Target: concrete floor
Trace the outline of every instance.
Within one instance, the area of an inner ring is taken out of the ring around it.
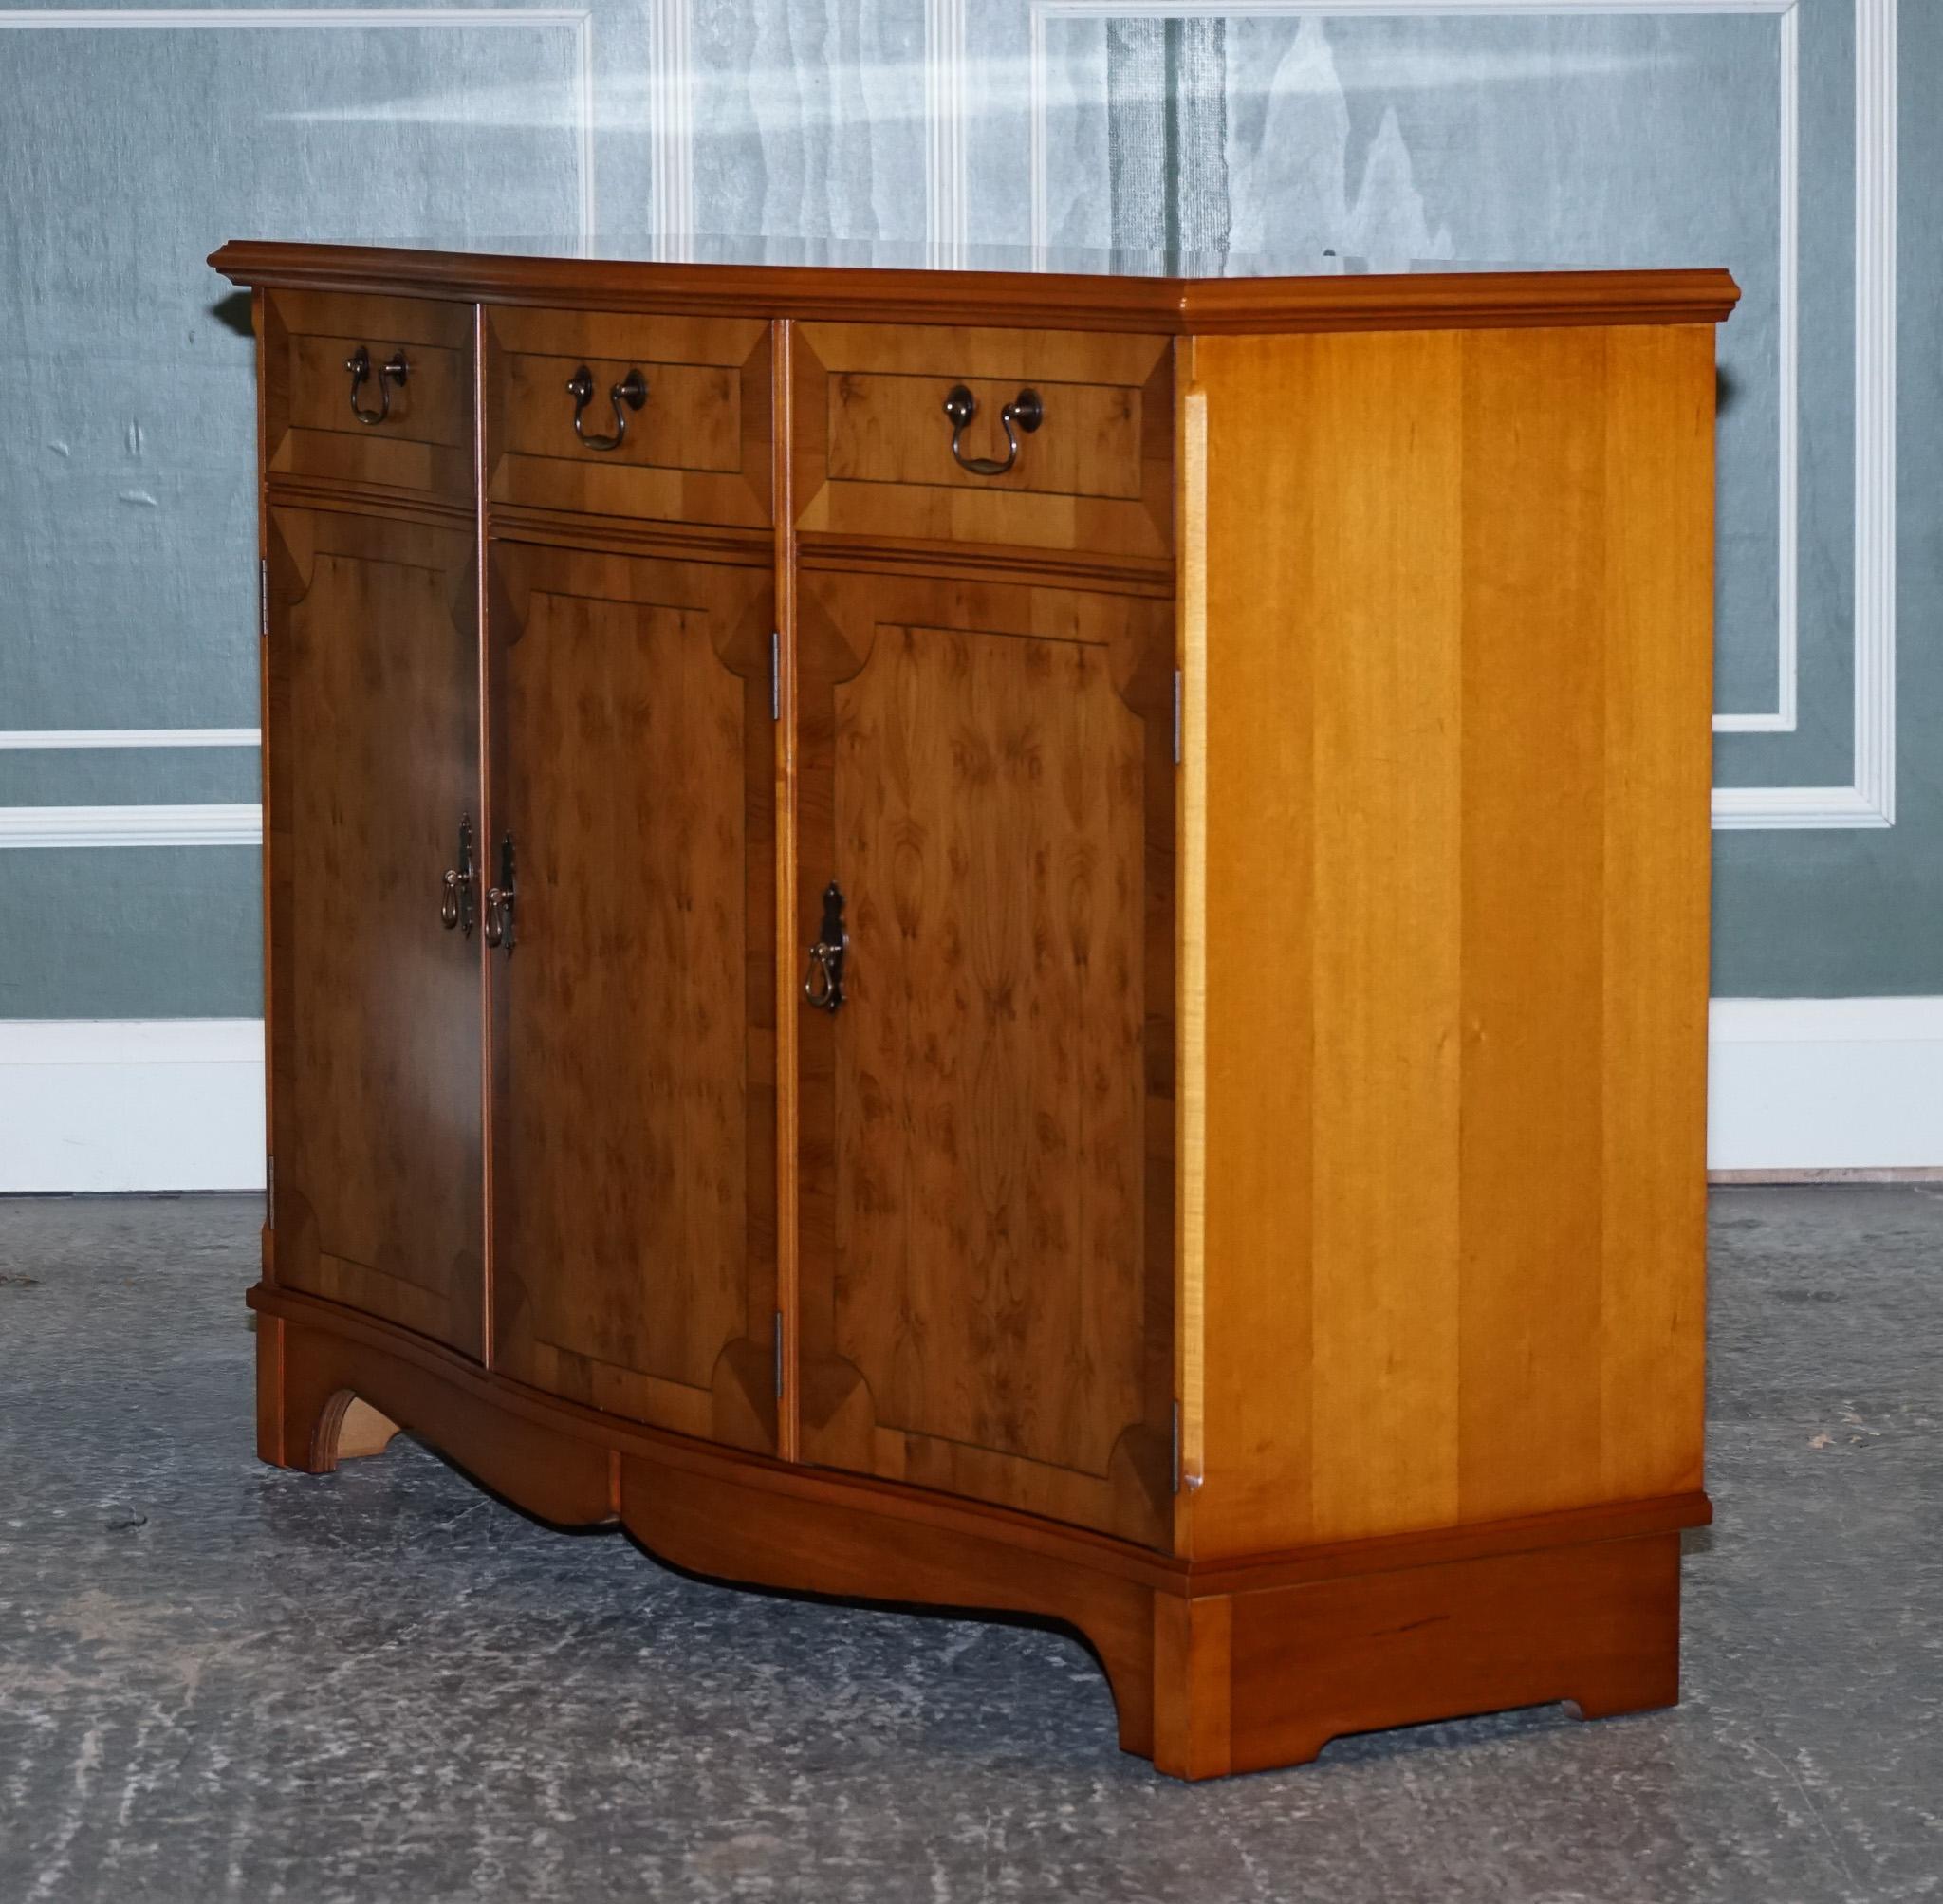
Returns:
[[[1720,1523],[1688,1550],[1687,1702],[1675,1712],[1581,1726],[1557,1708],[1340,1742],[1314,1767],[1187,1789],[1117,1752],[1107,1688],[1075,1641],[1025,1626],[914,1617],[726,1591],[663,1571],[620,1537],[551,1532],[491,1500],[416,1445],[317,1480],[262,1469],[251,1456],[250,1339],[241,1293],[254,1274],[256,1199],[6,1200],[0,1218],[0,1900],[356,1900],[356,1904],[751,1899],[930,1904],[983,1899],[1191,1904],[1302,1898],[1624,1904],[1712,1899],[1870,1904],[1943,1895],[1943,1187],[1720,1192],[1713,1215],[1713,1360],[1710,1473]]]

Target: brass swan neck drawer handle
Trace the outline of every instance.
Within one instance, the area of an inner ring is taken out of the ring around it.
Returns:
[[[823,919],[818,942],[809,949],[809,967],[803,986],[805,1000],[813,1007],[834,1013],[844,1002],[844,965],[848,943],[843,918],[844,898],[839,885],[833,880],[824,890]]]
[[[648,397],[648,385],[638,367],[631,367],[623,379],[610,387],[609,393],[616,427],[611,436],[588,435],[583,426],[583,413],[596,392],[590,369],[583,362],[564,386],[575,402],[573,424],[575,434],[589,451],[612,452],[625,441],[628,420],[623,405],[637,413],[644,407]]]
[[[369,350],[361,343],[345,361],[344,367],[350,375],[349,402],[352,413],[360,423],[371,427],[382,424],[389,416],[390,386],[395,384],[401,389],[408,380],[409,367],[402,350],[395,350],[391,358],[379,371],[377,386],[379,402],[375,412],[360,405],[360,390],[372,372]]]
[[[1009,449],[1005,460],[965,456],[961,447],[962,433],[977,414],[977,398],[968,387],[960,382],[948,393],[943,408],[953,426],[950,453],[968,473],[987,478],[1007,474],[1016,463],[1020,448],[1018,432],[1034,433],[1044,421],[1044,404],[1037,391],[1029,388],[1022,389],[1012,402],[1002,407],[1000,416]]]
[[[476,873],[473,858],[472,823],[468,814],[459,823],[457,865],[444,872],[441,883],[440,922],[445,930],[462,929],[465,936],[470,937],[474,928],[474,898]]]

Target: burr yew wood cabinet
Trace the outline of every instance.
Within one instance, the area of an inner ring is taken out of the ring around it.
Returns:
[[[1188,1778],[1303,1762],[1340,1733],[1559,1699],[1604,1715],[1677,1697],[1679,1530],[1702,1521],[1703,1174],[1710,777],[1713,330],[1736,296],[1722,271],[1178,276],[678,263],[242,244],[213,261],[253,296],[259,350],[270,1199],[257,1311],[259,1448],[267,1461],[321,1473],[402,1427],[551,1523],[621,1525],[674,1563],[731,1581],[1053,1617],[1085,1636],[1111,1680],[1123,1747]]]

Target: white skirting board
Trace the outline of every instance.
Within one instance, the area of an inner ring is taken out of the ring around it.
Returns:
[[[1943,1165],[1943,996],[1818,999],[1715,999],[1711,1007],[1709,1166],[1712,1171],[1925,1171]]]
[[[253,1019],[139,1021],[0,1021],[0,1192],[262,1189],[265,1171],[262,1026]],[[1709,1168],[1724,1172],[1923,1171],[1943,1167],[1943,997],[1811,1000],[1719,999],[1712,1006]]]
[[[0,1192],[262,1189],[266,1172],[262,1022],[255,1019],[182,1019],[149,1021],[0,1021]]]

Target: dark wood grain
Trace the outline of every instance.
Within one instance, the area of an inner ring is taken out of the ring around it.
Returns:
[[[823,885],[836,878],[847,899],[850,999],[835,1017],[803,1009],[800,1041],[804,1448],[807,1458],[919,1481],[1160,1541],[1170,1429],[1172,908],[1171,631],[1165,610],[1138,597],[815,572],[805,577],[800,646],[799,941],[814,936]]]
[[[1138,278],[1038,271],[972,271],[686,264],[528,257],[236,240],[211,255],[211,266],[237,284],[368,291],[411,290],[424,296],[508,305],[921,324],[1024,322],[1042,327],[1210,335],[1298,331],[1722,322],[1737,303],[1738,287],[1723,269],[1505,271],[1334,274],[1311,277]]]
[[[490,963],[494,1004],[494,1308],[498,1365],[516,1379],[634,1417],[765,1449],[775,1445],[772,1342],[775,1287],[773,731],[768,704],[770,574],[768,564],[684,564],[502,543],[494,546],[491,663],[494,828],[516,841],[516,944]]]
[[[268,516],[269,975],[273,1049],[270,1152],[279,1157],[273,1211],[278,1280],[368,1309],[477,1356],[482,1352],[482,1225],[478,940],[440,927],[441,875],[454,862],[459,819],[480,811],[472,542],[462,531],[393,518],[277,508]]]

